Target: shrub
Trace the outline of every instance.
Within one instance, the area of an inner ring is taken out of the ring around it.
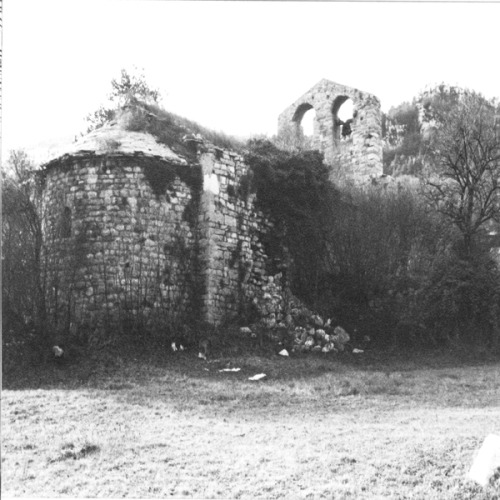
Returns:
[[[425,308],[422,298],[422,291],[427,285],[436,259],[446,255],[455,236],[441,218],[429,210],[417,193],[409,189],[387,192],[377,189],[344,188],[341,192],[328,181],[328,171],[317,152],[285,153],[266,141],[257,141],[250,144],[250,152],[246,159],[252,170],[251,185],[260,206],[278,222],[278,238],[289,248],[289,275],[293,293],[301,298],[312,308],[346,326],[376,337],[379,342],[403,344],[416,341],[428,342]]]
[[[152,118],[148,131],[157,137],[160,142],[166,141],[171,143],[169,144],[182,142],[182,138],[186,133],[199,134],[209,142],[215,146],[225,149],[242,152],[243,148],[243,143],[236,138],[222,132],[214,131],[195,122],[165,110],[156,105],[149,104],[144,104],[145,108]]]
[[[471,259],[462,259],[456,253],[437,260],[430,276],[429,283],[424,290],[422,307],[425,312],[427,326],[438,342],[463,342],[494,346],[498,346],[498,314],[500,306],[500,273],[496,264],[488,254],[482,253],[475,254]]]
[[[219,147],[241,151],[243,146],[242,142],[222,132],[216,132],[200,125],[195,122],[169,112],[160,107],[161,97],[159,90],[149,86],[143,73],[136,69],[131,73],[122,69],[119,79],[111,79],[111,89],[106,106],[102,106],[87,116],[88,127],[87,132],[100,128],[106,123],[118,118],[123,118],[123,110],[129,111],[125,126],[127,130],[133,131],[148,132],[155,136],[159,142],[163,143],[182,154],[189,156],[192,152],[186,146],[183,141],[183,137],[188,133],[201,134],[206,140]]]
[[[400,342],[405,332],[399,327],[403,324],[420,324],[422,320],[416,299],[419,289],[425,284],[435,258],[445,252],[451,237],[441,219],[427,209],[416,193],[408,189],[388,193],[378,190],[352,189],[344,192],[343,203],[339,205],[329,225],[329,264],[320,296],[326,302],[319,307],[337,317],[347,325],[351,324],[378,338],[382,342]]]

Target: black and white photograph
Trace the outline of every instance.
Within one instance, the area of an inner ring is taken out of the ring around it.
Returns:
[[[2,393],[1,398],[1,494],[4,499],[85,498],[276,500],[495,500],[500,493],[500,1],[334,1],[0,0]]]

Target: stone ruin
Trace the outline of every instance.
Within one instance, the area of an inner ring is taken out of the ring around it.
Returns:
[[[215,147],[198,138],[188,137],[185,142],[193,154],[183,156],[157,141],[148,133],[125,131],[118,123],[100,128],[73,145],[69,151],[44,165],[44,234],[46,245],[44,277],[47,284],[46,303],[49,317],[68,325],[112,323],[121,321],[120,315],[146,314],[152,316],[157,312],[163,312],[167,323],[175,318],[196,318],[214,325],[248,313],[254,297],[268,281],[271,267],[276,272],[276,255],[271,266],[266,244],[273,225],[256,207],[253,195],[239,188],[249,169],[239,154]]]
[[[47,312],[57,326],[71,329],[83,325],[123,323],[123,315],[162,316],[166,325],[175,320],[195,318],[213,324],[260,313],[263,321],[280,322],[286,317],[288,287],[285,260],[270,242],[273,235],[273,222],[256,207],[255,196],[243,188],[250,171],[241,155],[208,143],[200,137],[185,136],[183,153],[161,144],[151,134],[127,130],[124,120],[118,120],[83,137],[66,151],[43,166],[43,230],[45,242],[44,267]],[[300,120],[310,107],[316,110],[314,141],[330,165],[341,163],[351,178],[362,180],[382,174],[382,157],[379,100],[370,94],[322,80],[280,115],[279,133],[301,134]],[[350,130],[336,118],[339,107],[348,97],[355,103]],[[281,305],[267,313],[259,307],[271,286]]]
[[[312,109],[315,111],[313,126],[313,147],[323,152],[326,163],[331,166],[331,179],[336,182],[347,180],[359,184],[363,184],[372,179],[379,178],[383,173],[382,151],[383,147],[382,136],[380,101],[374,95],[323,79],[280,114],[278,121],[278,136],[283,142],[300,145],[304,138],[304,133],[301,123],[305,113]],[[352,102],[353,110],[351,118],[340,120],[339,111],[349,98]]]

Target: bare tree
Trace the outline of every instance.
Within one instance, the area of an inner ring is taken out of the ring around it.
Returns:
[[[425,106],[432,116],[435,124],[429,138],[429,152],[435,166],[435,172],[426,181],[426,195],[433,205],[457,227],[461,234],[463,243],[463,255],[466,259],[471,256],[476,243],[478,233],[488,221],[498,219],[500,212],[500,138],[496,123],[497,108],[496,103],[474,92],[453,88],[447,91],[442,91],[426,102]]]
[[[15,329],[24,327],[29,323],[34,324],[39,323],[43,312],[43,293],[40,278],[41,254],[42,243],[41,220],[38,208],[38,183],[33,164],[24,151],[12,151],[7,162],[3,180],[2,195],[2,298],[4,325]]]

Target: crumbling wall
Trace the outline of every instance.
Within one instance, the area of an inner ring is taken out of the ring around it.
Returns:
[[[267,236],[273,231],[273,224],[264,214],[255,207],[255,195],[249,193],[248,187],[249,169],[240,155],[230,151],[210,147],[199,156],[204,178],[204,189],[200,205],[200,226],[202,231],[201,244],[202,260],[205,264],[205,294],[204,303],[206,318],[209,322],[219,322],[237,317],[244,318],[252,314],[252,301],[260,294],[272,271],[269,267],[270,256],[266,252],[265,243]]]
[[[378,177],[383,174],[382,155],[383,144],[382,139],[380,103],[376,97],[368,93],[323,79],[279,115],[278,123],[278,136],[285,141],[299,144],[303,138],[301,122],[304,115],[310,108],[315,110],[313,146],[324,153],[325,160],[332,168],[331,180],[337,181],[342,178],[362,183],[372,178]],[[349,123],[342,123],[337,112],[347,99],[351,99],[353,103],[353,118]]]

